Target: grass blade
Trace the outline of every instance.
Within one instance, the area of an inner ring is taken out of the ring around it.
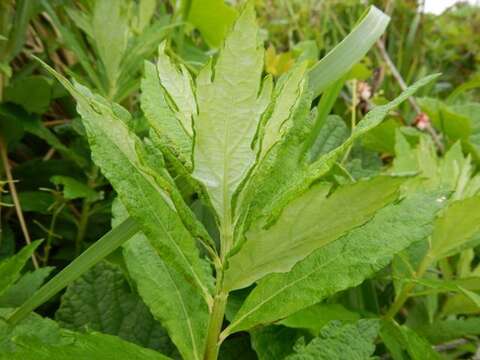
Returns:
[[[315,96],[319,95],[328,87],[348,71],[352,66],[363,58],[368,51],[382,35],[391,19],[376,7],[372,6],[356,27],[335,47],[323,58],[312,67],[309,74],[309,84]]]
[[[52,279],[43,286],[28,300],[9,317],[8,322],[12,324],[16,324],[27,316],[33,310],[47,301],[70,283],[79,277],[94,265],[120,246],[139,231],[139,227],[133,218],[129,218],[111,230],[91,246],[70,264]]]

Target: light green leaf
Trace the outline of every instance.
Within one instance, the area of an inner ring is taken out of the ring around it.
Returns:
[[[360,320],[360,314],[350,311],[340,304],[334,304],[320,303],[304,309],[291,315],[279,323],[283,325],[292,328],[305,329],[312,333],[314,336],[318,336],[322,328],[328,323],[335,320],[346,322],[355,322]]]
[[[252,3],[249,3],[236,22],[233,30],[228,36],[213,69],[211,62],[201,71],[196,80],[197,90],[198,115],[195,119],[194,164],[193,177],[200,181],[208,191],[212,203],[222,224],[231,222],[231,204],[233,196],[239,185],[244,179],[255,160],[255,153],[251,147],[260,118],[266,107],[266,101],[270,96],[270,88],[264,85],[261,91],[261,76],[263,68],[263,49]]]
[[[177,159],[184,164],[187,168],[191,168],[192,140],[167,103],[165,90],[162,86],[159,79],[157,70],[153,64],[145,62],[145,75],[141,84],[142,91],[141,104],[142,109],[151,128],[156,134],[158,139],[163,142],[167,148],[174,153]],[[155,141],[154,136],[151,140]]]
[[[83,183],[73,178],[66,176],[62,176],[58,175],[54,176],[50,179],[52,183],[58,186],[63,185],[63,196],[67,199],[71,200],[73,199],[84,198],[91,202],[101,199],[101,194],[98,193],[90,187]]]
[[[214,47],[219,47],[222,43],[226,35],[228,30],[232,25],[237,15],[237,11],[232,7],[226,4],[224,0],[192,0],[190,6],[190,10],[188,14],[188,21],[198,28],[209,46]]]
[[[260,133],[261,142],[260,159],[262,159],[269,150],[274,145],[282,138],[284,133],[292,126],[291,122],[292,114],[303,91],[305,84],[304,76],[306,69],[306,64],[295,67],[281,79],[275,90],[274,97],[274,103],[271,115],[265,119],[265,123]]]
[[[129,30],[128,21],[129,3],[123,0],[117,0],[112,3],[110,0],[96,0],[94,6],[92,18],[92,35],[99,55],[104,67],[108,81],[108,88],[112,96],[116,93],[120,72],[120,64],[127,48]]]
[[[246,233],[246,241],[237,253],[228,260],[228,267],[224,279],[224,288],[230,290],[246,287],[264,276],[274,272],[287,272],[299,261],[303,259],[315,250],[325,246],[344,235],[350,230],[367,222],[377,211],[397,198],[399,186],[406,180],[401,178],[378,177],[367,181],[363,181],[338,188],[329,197],[330,185],[322,183],[312,188],[286,206],[281,215],[273,225],[267,228],[263,222],[256,222]]]
[[[358,25],[333,49],[315,65],[311,69],[309,75],[309,85],[315,97],[317,96],[351,69],[351,67],[361,60],[384,32],[391,18],[372,5],[363,17]]]
[[[168,183],[173,197],[176,190],[169,179],[164,178],[159,173],[162,169],[153,169],[149,159],[141,158],[137,152],[138,149],[141,155],[146,151],[145,146],[136,135],[131,132],[119,114],[123,115],[118,105],[110,109],[110,104],[100,97],[93,95],[88,89],[78,84],[75,89],[68,81],[45,64],[43,64],[70,92],[78,102],[78,110],[81,115],[89,140],[94,161],[99,165],[103,173],[112,184],[129,213],[133,216],[149,239],[157,239],[163,260],[183,275],[186,282],[197,288],[199,296],[204,298],[208,304],[211,300],[210,289],[212,278],[210,273],[200,257],[195,241],[183,223],[169,195],[158,181]]]
[[[52,267],[44,267],[25,274],[13,285],[8,288],[0,297],[0,307],[19,307],[28,299],[32,296],[37,289],[43,284],[45,280],[50,274],[54,268]]]
[[[160,240],[156,238],[147,239],[143,233],[139,233],[124,245],[124,257],[130,275],[136,283],[140,295],[150,309],[154,317],[159,320],[166,329],[181,354],[186,358],[201,359],[202,355],[208,322],[208,312],[205,304],[199,296],[192,285],[186,282],[183,275],[173,267],[169,267],[169,262],[165,260],[161,250]],[[114,217],[114,224],[126,216],[126,211],[118,200],[114,205],[113,211]]]
[[[181,64],[178,69],[165,53],[165,48],[166,44],[164,41],[159,47],[157,66],[158,75],[161,85],[169,95],[174,107],[177,118],[184,130],[190,138],[193,136],[193,117],[197,115],[197,107],[195,97],[193,91],[193,81],[188,71],[185,66]]]
[[[98,331],[106,334],[118,336],[124,340],[129,341],[138,345],[157,350],[165,354],[172,354],[175,349],[165,330],[158,322],[154,320],[149,310],[138,295],[132,292],[119,267],[104,261],[94,266],[80,278],[71,283],[62,297],[60,306],[55,315],[56,321],[64,328],[74,331]]]
[[[342,324],[338,322],[332,322],[322,329],[319,336],[303,346],[296,349],[296,353],[285,358],[285,360],[303,360],[316,359],[320,360],[369,359],[375,350],[375,346],[374,342],[377,336],[379,329],[379,321],[374,319],[369,320],[361,320],[355,324]]]
[[[350,232],[339,240],[317,250],[304,260],[296,264],[290,272],[285,274],[272,274],[263,279],[250,294],[230,325],[224,332],[228,334],[278,320],[316,303],[337,292],[359,284],[365,279],[384,267],[391,261],[393,255],[401,251],[414,242],[423,240],[431,233],[436,212],[443,206],[438,194],[413,194],[396,204],[389,205],[377,212],[373,219],[364,225]]]
[[[36,248],[40,245],[41,241],[36,241],[28,245],[23,247],[18,253],[13,256],[6,259],[0,262],[0,295],[6,292],[8,289],[20,276],[21,271],[34,252]]]
[[[355,141],[380,124],[388,113],[422,86],[435,79],[438,75],[433,75],[420,80],[411,86],[398,97],[386,105],[379,106],[370,111],[362,120],[344,143],[320,157],[311,163],[309,148],[305,149],[306,140],[314,127],[313,121],[310,117],[311,98],[308,93],[302,95],[301,101],[297,107],[292,120],[295,125],[276,146],[272,148],[263,161],[258,164],[241,194],[239,203],[243,209],[240,224],[246,228],[250,226],[253,220],[264,217],[270,222],[275,220],[281,211],[289,202],[302,194],[316,181],[328,173]]]
[[[433,259],[440,259],[444,257],[460,251],[470,246],[477,244],[480,239],[480,195],[453,202],[442,214],[435,223],[435,228],[432,235],[431,243],[431,247],[429,251],[429,256]]]

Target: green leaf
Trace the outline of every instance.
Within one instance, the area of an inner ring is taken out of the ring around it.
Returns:
[[[310,144],[305,141],[314,127],[309,117],[311,104],[311,97],[304,93],[291,121],[295,124],[284,137],[255,168],[239,199],[239,205],[243,210],[240,224],[247,229],[255,219],[265,217],[268,223],[276,219],[281,211],[289,202],[298,197],[310,188],[311,184],[326,175],[352,145],[354,141],[366,134],[380,124],[388,113],[422,86],[435,79],[438,75],[434,75],[422,79],[411,86],[398,97],[386,105],[379,106],[370,111],[362,120],[344,143],[310,163],[309,149],[304,147]]]
[[[403,355],[403,351],[407,351],[410,360],[439,360],[443,358],[436,352],[428,341],[406,326],[400,326],[392,322],[383,321],[381,327],[380,334],[386,346],[390,352],[394,360],[401,360],[406,358]]]
[[[288,272],[297,262],[302,260],[315,250],[327,245],[354,228],[367,222],[377,211],[397,198],[399,186],[406,180],[401,178],[378,177],[367,181],[363,181],[338,188],[329,196],[330,185],[322,183],[312,188],[286,206],[281,215],[273,225],[267,228],[263,222],[256,222],[246,233],[246,241],[237,253],[228,260],[228,267],[224,279],[224,288],[230,290],[238,289],[249,285],[267,275],[274,272]]]
[[[190,10],[188,14],[188,21],[199,29],[208,45],[212,47],[219,47],[222,43],[226,35],[228,30],[232,25],[237,15],[237,11],[232,7],[226,4],[224,0],[192,0],[190,6]]]
[[[42,76],[36,75],[23,77],[11,83],[5,90],[4,100],[7,102],[11,102],[22,106],[27,112],[41,114],[45,112],[49,107],[52,95],[52,80]]]
[[[279,323],[283,325],[292,328],[305,329],[312,333],[314,336],[318,336],[322,328],[331,321],[338,320],[344,322],[355,322],[360,320],[360,315],[347,309],[342,304],[332,304],[320,303],[304,309],[291,315]]]
[[[175,115],[185,131],[190,138],[193,136],[193,117],[197,115],[197,107],[193,89],[193,81],[186,67],[182,64],[178,67],[174,65],[170,58],[165,53],[165,48],[166,44],[164,41],[159,47],[157,66],[158,75],[161,85],[168,94],[175,110]]]
[[[255,161],[255,153],[251,148],[260,118],[266,107],[270,94],[271,86],[265,83],[261,90],[261,76],[263,68],[263,58],[264,50],[260,40],[259,32],[252,3],[249,3],[241,14],[234,26],[233,31],[229,34],[213,68],[211,62],[201,70],[196,80],[197,89],[196,93],[199,115],[195,118],[194,164],[193,177],[200,181],[208,191],[212,203],[222,224],[231,223],[231,204],[233,195]]]
[[[315,65],[311,69],[309,75],[309,85],[315,97],[321,93],[351,69],[353,65],[360,61],[380,37],[384,32],[389,22],[390,18],[374,6],[371,6],[367,13],[363,17],[357,26],[333,49]]]
[[[480,335],[480,317],[473,317],[471,318],[448,320],[439,320],[430,324],[426,324],[414,330],[418,333],[433,343],[436,344],[444,343],[450,341],[468,336],[476,336]]]
[[[169,358],[155,351],[141,347],[113,336],[98,333],[82,334],[66,330],[61,330],[57,324],[51,320],[42,318],[35,314],[31,314],[16,326],[9,325],[0,319],[0,360],[60,360],[71,359],[82,360],[99,359],[112,360],[116,359],[133,360],[168,360]],[[0,309],[0,315],[4,316],[9,314],[9,310]]]
[[[320,331],[320,335],[305,345],[296,349],[296,353],[285,358],[285,360],[301,360],[316,359],[320,360],[363,359],[368,359],[373,353],[375,349],[374,342],[380,328],[378,320],[372,319],[370,320],[361,320],[355,324],[342,324],[338,322],[332,322]]]
[[[129,30],[128,21],[129,3],[123,0],[118,0],[113,3],[108,0],[97,0],[94,4],[92,19],[92,36],[95,43],[100,58],[103,64],[105,73],[108,80],[108,87],[110,95],[114,95],[117,90],[117,84],[119,80],[120,70],[120,64],[127,48],[128,36]]]
[[[173,353],[174,347],[168,337],[164,328],[154,320],[149,310],[138,295],[132,292],[120,269],[116,266],[104,261],[94,266],[80,278],[71,283],[62,297],[60,306],[55,315],[56,321],[64,328],[74,331],[98,331],[106,334],[118,336],[123,339],[141,346],[154,349],[169,355]]]
[[[73,178],[66,176],[57,175],[52,177],[51,180],[52,183],[58,186],[63,185],[63,195],[66,199],[71,200],[75,199],[84,198],[90,202],[93,202],[97,200],[101,199],[101,194],[98,193],[90,187],[83,183]]]
[[[292,353],[295,345],[299,340],[304,338],[307,334],[297,329],[293,329],[282,326],[271,325],[251,331],[250,334],[252,346],[257,354],[259,360],[283,359]]]
[[[92,245],[64,269],[42,287],[9,317],[8,321],[12,324],[15,324],[26,317],[32,311],[55,295],[70,283],[79,277],[94,265],[116,249],[127,240],[139,231],[139,227],[133,219],[129,218],[110,231]]]
[[[52,267],[44,267],[25,274],[13,285],[8,288],[0,297],[0,307],[19,307],[34,294],[35,291],[43,284],[45,280],[50,274],[54,268]]]
[[[186,282],[197,288],[199,296],[204,298],[207,304],[211,301],[210,289],[212,280],[211,274],[200,257],[195,241],[183,223],[171,198],[177,195],[177,191],[172,184],[171,179],[162,177],[167,175],[164,169],[158,163],[152,164],[161,168],[152,168],[151,159],[144,156],[146,151],[145,146],[137,136],[130,131],[123,119],[128,113],[117,105],[113,106],[103,98],[93,95],[88,89],[78,84],[75,89],[68,81],[45,64],[43,64],[66,88],[78,102],[78,110],[81,115],[88,137],[94,161],[99,165],[104,175],[112,184],[129,213],[136,220],[148,238],[156,240],[163,260],[183,275]],[[168,186],[167,192],[162,186]],[[161,175],[157,171],[164,171]]]
[[[310,152],[310,159],[313,161],[326,154],[332,151],[339,146],[348,138],[349,134],[349,130],[346,125],[342,118],[336,115],[330,115],[326,117],[323,125],[320,130],[317,137],[312,145]]]
[[[181,354],[186,358],[201,359],[202,355],[208,322],[208,313],[204,301],[198,295],[192,285],[186,282],[184,276],[166,261],[161,250],[162,247],[158,238],[147,239],[142,232],[133,237],[131,241],[124,245],[124,257],[130,275],[136,283],[138,291],[142,298],[149,307],[154,317],[159,320],[166,329]],[[113,210],[115,223],[125,217],[126,213],[120,202],[115,202]]]
[[[396,204],[389,205],[378,211],[371,221],[347,234],[340,239],[317,250],[304,260],[296,264],[290,272],[285,274],[273,274],[260,281],[256,288],[252,291],[230,325],[224,332],[228,334],[278,320],[316,303],[337,292],[359,284],[389,263],[394,255],[415,242],[423,240],[431,233],[436,212],[443,206],[443,201],[438,201],[440,194],[413,194]]]
[[[473,246],[479,242],[480,238],[480,195],[453,202],[441,215],[436,222],[431,241],[431,247],[429,251],[429,256],[433,259],[440,259],[458,252],[470,246]]]
[[[36,241],[28,245],[23,247],[18,253],[13,256],[6,259],[0,262],[0,295],[4,294],[8,289],[20,276],[21,271],[27,262],[33,254],[36,248],[40,245],[41,241]]]
[[[141,84],[142,93],[141,100],[141,106],[144,113],[151,128],[156,134],[159,139],[163,141],[168,148],[175,154],[176,158],[186,165],[186,167],[191,168],[192,140],[167,103],[166,98],[167,94],[165,89],[160,82],[157,70],[153,64],[145,62],[145,75]]]

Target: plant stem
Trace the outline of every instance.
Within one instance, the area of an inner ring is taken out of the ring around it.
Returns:
[[[219,292],[214,299],[214,303],[212,312],[210,316],[210,320],[207,334],[206,347],[205,351],[204,360],[216,360],[218,355],[220,344],[219,339],[219,335],[221,331],[224,317],[228,294],[223,292]]]
[[[25,220],[23,214],[20,201],[16,189],[10,166],[8,158],[6,145],[1,137],[0,140],[0,152],[1,160],[3,163],[4,168],[10,191],[15,208],[16,212],[20,225],[23,234],[27,245],[31,245],[31,240]],[[31,258],[35,269],[39,269],[39,265],[34,253]]]
[[[431,264],[432,260],[428,253],[423,259],[419,266],[417,270],[413,275],[413,281],[411,281],[403,287],[393,304],[390,307],[384,317],[384,319],[389,320],[393,319],[398,312],[403,306],[409,297],[412,290],[415,288],[416,284],[415,280],[421,278],[425,273]]]

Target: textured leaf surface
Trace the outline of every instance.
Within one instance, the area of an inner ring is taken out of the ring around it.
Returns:
[[[140,295],[151,311],[154,317],[159,320],[166,329],[181,354],[186,358],[201,359],[208,322],[208,309],[193,287],[187,283],[182,275],[165,261],[160,250],[161,246],[155,237],[149,241],[143,233],[139,233],[124,245],[124,257],[130,275],[136,283]],[[114,223],[126,216],[125,208],[117,201],[113,207]]]
[[[308,144],[306,140],[313,129],[313,122],[310,115],[311,97],[308,93],[304,93],[292,117],[293,126],[285,135],[280,143],[274,146],[261,163],[257,165],[250,180],[242,191],[241,205],[245,212],[241,216],[244,228],[248,228],[255,219],[264,217],[270,220],[275,219],[283,208],[293,199],[308,190],[312,183],[328,173],[342,155],[349,149],[353,142],[380,124],[388,113],[422,86],[435,79],[438,75],[433,75],[420,80],[411,86],[398,97],[387,104],[375,108],[366,115],[347,139],[339,146],[310,163]]]
[[[149,310],[138,295],[132,292],[120,269],[116,266],[102,261],[69,286],[62,298],[60,307],[54,316],[61,326],[67,329],[77,331],[98,331],[106,334],[118,336],[123,339],[145,347],[155,349],[165,354],[171,354],[174,348],[165,330],[158,322],[154,320]]]
[[[15,255],[4,260],[0,264],[0,294],[4,293],[20,276],[21,271],[35,250],[40,244],[40,241],[36,241],[31,244],[24,247]]]
[[[344,322],[354,322],[360,320],[360,314],[350,311],[340,304],[326,304],[320,303],[302,310],[288,317],[279,323],[283,325],[292,328],[296,328],[309,330],[313,335],[317,336],[325,325],[331,321],[336,320]]]
[[[341,187],[328,196],[330,185],[322,184],[313,187],[286,207],[274,225],[265,229],[262,223],[257,223],[246,233],[246,241],[238,252],[229,259],[229,267],[225,274],[224,285],[226,289],[238,289],[249,285],[266,275],[275,272],[287,272],[298,262],[317,249],[324,246],[340,237],[353,228],[362,224],[369,220],[378,210],[396,199],[400,185],[405,181],[400,178],[378,177],[368,181],[363,181]]]
[[[161,320],[159,314],[166,314],[166,309],[161,308],[160,298],[156,295],[151,302],[145,299],[144,292],[164,293],[163,298],[170,297],[178,304],[178,297],[186,296],[194,311],[188,312],[183,311],[182,317],[176,319],[180,326],[173,329],[163,323],[183,357],[196,359],[203,350],[203,345],[195,337],[202,339],[202,331],[205,327],[204,320],[208,313],[207,303],[211,297],[209,288],[212,282],[209,268],[202,261],[193,238],[183,224],[174,207],[172,201],[155,180],[157,173],[141,161],[136,151],[137,148],[142,149],[142,143],[129,129],[121,117],[117,107],[111,109],[102,98],[93,95],[80,84],[76,90],[61,76],[52,72],[72,94],[78,102],[78,109],[82,117],[88,136],[94,160],[119,194],[120,199],[127,209],[130,215],[137,220],[142,230],[153,244],[146,243],[136,249],[136,253],[131,252],[132,260],[136,254],[139,268],[132,268],[131,272],[136,271],[133,277],[144,282],[138,284],[140,293],[155,316]],[[157,274],[158,267],[163,270],[164,277],[171,278],[166,290],[160,276],[153,279],[144,274]],[[175,331],[185,328],[184,324],[188,328],[186,333]],[[173,287],[176,291],[170,292]]]
[[[189,136],[186,130],[181,124],[167,103],[165,90],[161,85],[156,67],[149,62],[145,62],[145,74],[141,84],[142,93],[141,98],[141,107],[151,127],[160,139],[172,150],[179,160],[191,167],[192,140]]]
[[[390,205],[381,210],[365,225],[353,230],[340,239],[316,251],[304,260],[295,265],[288,274],[272,274],[263,279],[250,294],[226,331],[228,333],[250,328],[256,325],[273,322],[314,304],[337,292],[359,284],[365,279],[384,267],[391,261],[393,255],[404,249],[414,242],[422,240],[431,233],[434,217],[443,204],[438,199],[438,195],[415,194],[396,204]]]
[[[257,354],[259,360],[282,359],[291,354],[295,345],[298,340],[308,334],[302,331],[281,326],[272,325],[251,331],[250,334],[252,346]]]
[[[251,147],[261,115],[266,107],[266,101],[270,96],[268,86],[264,86],[260,94],[264,50],[259,37],[259,30],[256,24],[253,6],[249,4],[241,14],[232,31],[227,38],[213,69],[211,62],[201,71],[196,80],[197,90],[198,116],[195,120],[194,165],[193,176],[205,185],[213,205],[222,222],[230,215],[233,194],[255,161],[255,154]]]
[[[355,324],[342,324],[338,322],[332,322],[322,329],[319,336],[304,346],[296,350],[296,353],[285,358],[285,360],[340,360],[369,359],[375,350],[375,346],[374,342],[379,330],[379,320],[361,320]]]
[[[68,359],[83,360],[99,359],[106,360],[168,360],[169,358],[153,350],[147,349],[113,336],[98,333],[82,334],[62,329],[52,320],[40,317],[36,314],[31,314],[15,326],[8,325],[0,317],[0,360],[64,360]],[[0,316],[5,316],[11,313],[11,309],[0,309]]]

